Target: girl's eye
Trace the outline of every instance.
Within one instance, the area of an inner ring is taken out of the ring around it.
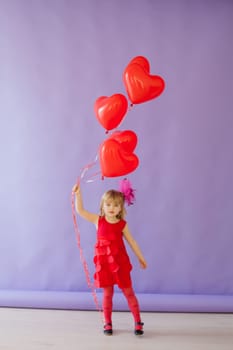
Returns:
[[[105,203],[106,206],[109,207],[111,206],[111,203]]]

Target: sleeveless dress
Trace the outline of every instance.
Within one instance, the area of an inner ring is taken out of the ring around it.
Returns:
[[[105,217],[99,217],[97,233],[97,241],[95,245],[95,254],[94,258],[95,270],[94,278],[96,287],[101,288],[111,286],[117,284],[121,288],[126,288],[132,286],[130,271],[132,270],[132,266],[128,255],[126,249],[123,239],[123,235],[122,231],[126,225],[126,221],[122,220],[116,223],[110,223],[106,221]]]

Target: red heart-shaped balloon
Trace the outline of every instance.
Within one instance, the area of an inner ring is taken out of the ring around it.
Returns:
[[[97,119],[103,127],[107,130],[111,130],[115,128],[119,125],[126,113],[128,108],[128,104],[127,100],[125,96],[121,94],[115,94],[109,97],[103,96],[102,96],[98,98],[95,102],[94,107],[95,114]]]
[[[136,147],[137,143],[137,137],[136,133],[130,130],[127,130],[123,131],[116,131],[110,135],[109,139],[113,139],[119,142],[124,150],[125,151],[131,153],[129,152],[133,152]]]
[[[127,174],[135,170],[139,164],[139,160],[137,156],[131,152],[126,152],[123,146],[117,141],[114,139],[110,138],[105,140],[100,147],[99,154],[101,170],[103,176],[108,177],[113,177],[122,176]]]
[[[134,63],[138,64],[142,67],[143,67],[146,72],[149,73],[150,71],[150,65],[148,59],[143,56],[137,56],[135,57],[131,60],[129,64],[133,64]]]
[[[159,96],[163,91],[165,87],[165,83],[163,79],[159,76],[155,75],[151,75],[147,72],[143,66],[137,63],[130,63],[126,68],[124,72],[123,78],[125,87],[130,100],[134,104],[138,104],[150,100]]]

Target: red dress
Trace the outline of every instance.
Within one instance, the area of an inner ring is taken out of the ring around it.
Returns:
[[[120,288],[124,288],[131,287],[132,284],[130,274],[131,269],[132,271],[132,266],[124,244],[122,231],[126,225],[126,221],[122,220],[116,223],[110,223],[106,221],[105,217],[100,217],[98,222],[97,237],[97,241],[95,247],[95,253],[94,262],[96,269],[94,276],[96,288],[97,287],[101,288],[111,286],[117,284]]]

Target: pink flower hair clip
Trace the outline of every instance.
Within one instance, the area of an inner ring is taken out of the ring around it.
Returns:
[[[125,201],[126,202],[128,206],[133,205],[135,200],[135,190],[133,189],[129,180],[125,178],[126,179],[121,180],[119,186],[119,191],[123,193]]]

